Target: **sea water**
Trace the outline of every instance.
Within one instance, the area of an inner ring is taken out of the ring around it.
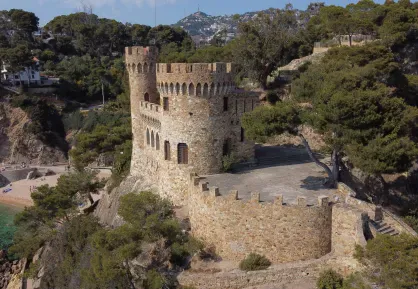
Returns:
[[[15,215],[20,211],[18,208],[1,204],[0,205],[0,250],[4,248],[6,248],[11,245],[13,237],[13,235],[15,231],[15,227],[13,224],[13,220]]]

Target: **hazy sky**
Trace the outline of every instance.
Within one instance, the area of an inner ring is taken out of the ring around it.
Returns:
[[[305,9],[310,2],[315,2],[312,0],[299,0],[295,1],[283,0],[0,0],[0,10],[8,10],[14,8],[34,12],[40,19],[40,24],[44,25],[56,16],[73,13],[79,10],[83,3],[88,3],[92,5],[94,13],[101,17],[115,19],[121,22],[125,22],[154,25],[154,2],[157,1],[157,24],[173,24],[185,16],[197,11],[200,5],[200,10],[210,15],[219,15],[241,13],[266,9],[271,7],[278,8],[283,8],[285,4],[291,2],[295,8]],[[357,0],[321,0],[329,5],[340,5],[344,6],[352,2],[357,2]],[[382,2],[385,0],[378,0],[375,2]]]

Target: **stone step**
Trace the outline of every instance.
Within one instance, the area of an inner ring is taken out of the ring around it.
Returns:
[[[385,230],[377,231],[382,234],[388,234],[396,232],[394,231],[396,230],[390,227],[386,228]]]

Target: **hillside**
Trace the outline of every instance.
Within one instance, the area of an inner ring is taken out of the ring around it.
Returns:
[[[208,43],[212,40],[214,36],[222,32],[226,34],[226,41],[229,41],[233,39],[237,36],[238,24],[240,22],[244,22],[252,20],[260,13],[272,13],[271,9],[259,11],[247,12],[243,14],[230,15],[212,16],[200,11],[192,14],[182,19],[172,26],[179,26],[188,32],[196,42],[201,42]],[[304,11],[300,10],[294,10],[299,20],[299,25],[304,26],[311,16],[317,14],[321,6],[314,3],[308,7],[308,9]],[[303,17],[307,15],[309,17]]]
[[[38,165],[49,164],[66,161],[66,153],[60,149],[51,145],[47,144],[38,136],[31,132],[27,129],[30,124],[33,123],[26,112],[20,108],[15,108],[8,104],[0,103],[0,163],[14,163],[19,164],[23,162],[27,164]]]

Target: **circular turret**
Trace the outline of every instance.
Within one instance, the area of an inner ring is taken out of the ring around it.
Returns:
[[[125,61],[127,70],[129,74],[130,93],[133,139],[133,145],[134,149],[132,155],[132,160],[137,160],[141,150],[144,146],[144,137],[141,132],[144,130],[143,123],[140,118],[140,107],[141,101],[145,101],[153,103],[157,103],[158,99],[158,94],[156,86],[156,62],[158,55],[158,49],[155,47],[144,47],[137,46],[133,47],[125,47]],[[137,169],[138,164],[134,161],[133,161],[131,166],[134,170]]]

